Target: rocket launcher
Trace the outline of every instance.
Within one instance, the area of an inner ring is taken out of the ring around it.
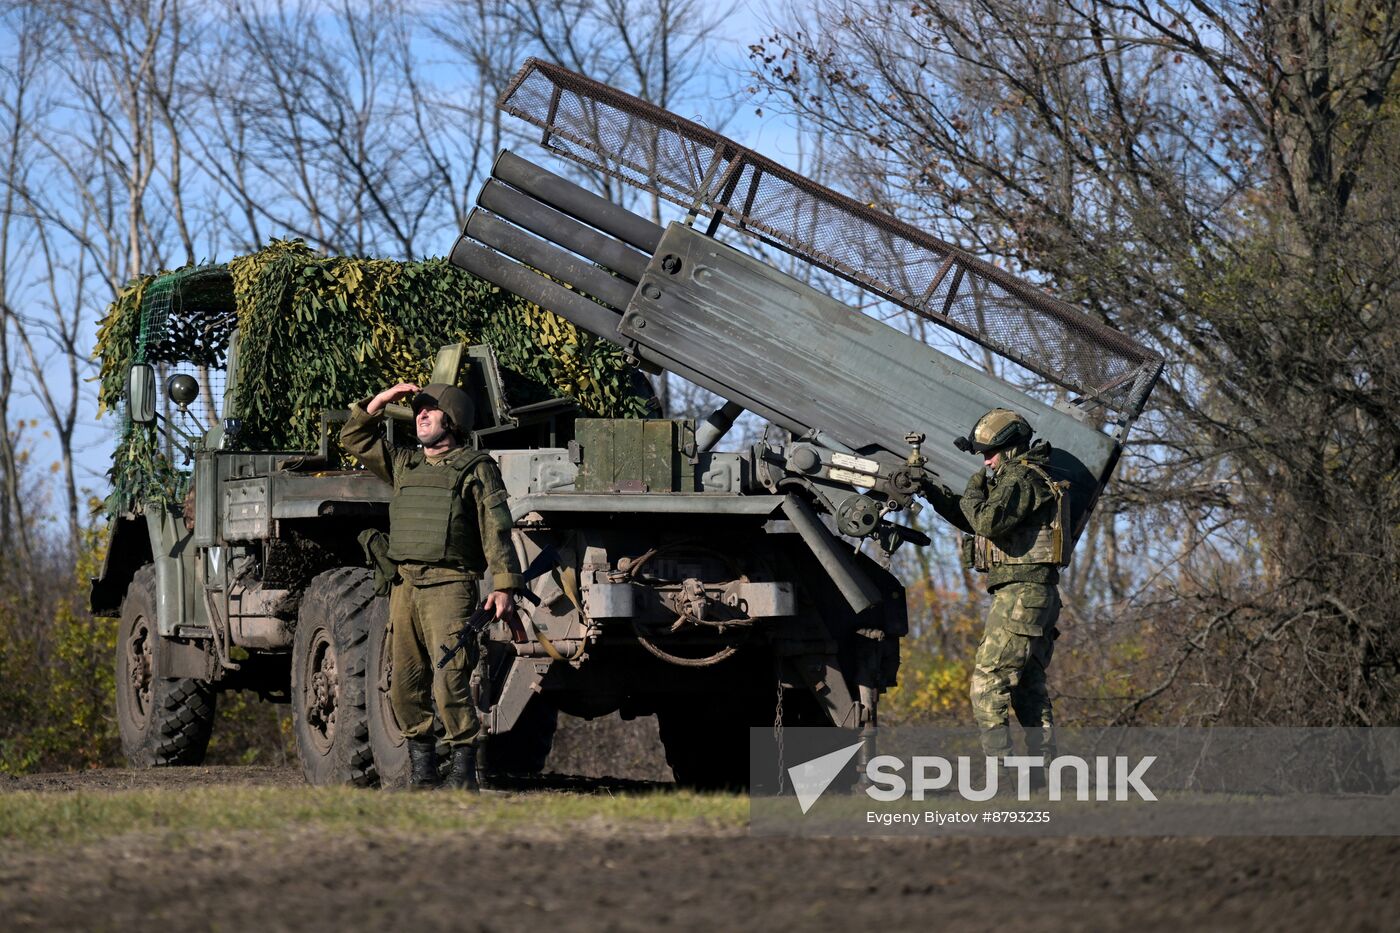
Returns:
[[[990,407],[1014,408],[1056,449],[1051,472],[1071,483],[1071,518],[1077,539],[1162,368],[1162,357],[1029,284],[907,224],[823,187],[699,125],[558,66],[530,60],[502,95],[501,108],[544,129],[544,145],[564,157],[687,207],[687,219],[663,228],[510,151],[501,152],[451,255],[451,262],[624,348],[644,368],[670,370],[727,400],[697,431],[697,444],[708,450],[743,409],[753,412],[792,435],[782,445],[760,445],[758,479],[773,492],[803,485],[843,534],[864,537],[889,528],[884,516],[907,506],[929,481],[959,488],[982,461],[952,444]],[[1036,374],[1064,390],[1054,406],[862,312],[718,238],[719,233],[740,243],[760,242],[843,278]]]

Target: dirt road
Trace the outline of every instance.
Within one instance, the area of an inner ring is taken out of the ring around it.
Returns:
[[[1173,929],[1392,929],[1400,898],[1400,841],[1389,839],[894,839],[800,840],[751,838],[740,829],[699,826],[623,826],[586,822],[566,827],[544,825],[488,834],[403,834],[372,829],[347,834],[303,827],[279,833],[230,831],[172,843],[158,834],[131,834],[75,846],[6,847],[0,860],[0,924],[7,929],[165,929],[260,930],[513,930],[796,929]],[[84,799],[121,789],[221,785],[298,786],[297,771],[262,768],[201,768],[146,772],[117,770],[3,779],[0,792],[24,790]]]

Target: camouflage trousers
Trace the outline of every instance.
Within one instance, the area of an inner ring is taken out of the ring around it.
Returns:
[[[971,705],[985,755],[1002,757],[1012,752],[1007,711],[1014,710],[1018,722],[1025,729],[1028,755],[1054,755],[1053,715],[1046,684],[1046,671],[1052,658],[1061,603],[1055,585],[1015,582],[996,588],[983,637],[978,647],[971,682]]]
[[[389,604],[390,652],[392,671],[387,697],[406,739],[432,736],[434,707],[443,724],[447,745],[476,745],[483,739],[479,718],[471,696],[470,681],[474,660],[467,651],[458,652],[442,670],[435,665],[442,654],[441,647],[455,641],[455,635],[473,612],[477,601],[477,583],[468,579],[424,585],[399,582],[392,587]]]

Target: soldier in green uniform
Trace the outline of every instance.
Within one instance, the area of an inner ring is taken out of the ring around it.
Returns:
[[[1003,758],[1012,752],[1007,710],[1011,709],[1026,732],[1027,754],[1055,757],[1052,708],[1045,676],[1059,632],[1055,626],[1061,606],[1057,587],[1060,567],[1068,562],[1068,486],[1052,479],[1048,471],[1051,446],[1044,441],[1032,443],[1033,429],[1019,413],[998,407],[979,419],[969,436],[955,441],[960,449],[982,454],[986,469],[975,472],[960,497],[944,487],[931,489],[929,498],[937,511],[965,533],[964,554],[973,568],[988,575],[987,588],[993,600],[977,652],[969,692],[985,755]]]
[[[492,590],[484,605],[499,618],[515,619],[513,591],[521,586],[521,571],[511,538],[512,521],[499,469],[488,453],[465,446],[475,415],[469,396],[454,385],[401,383],[354,405],[340,437],[345,449],[392,486],[389,556],[398,569],[389,604],[390,654],[393,670],[389,698],[410,750],[412,787],[427,788],[438,784],[438,767],[433,730],[434,704],[452,750],[451,771],[442,785],[476,791],[476,747],[485,738],[468,685],[472,664],[465,651],[457,652],[445,668],[437,669],[435,659],[474,611],[483,574],[490,573]],[[383,407],[411,395],[419,450],[394,449],[383,439]]]

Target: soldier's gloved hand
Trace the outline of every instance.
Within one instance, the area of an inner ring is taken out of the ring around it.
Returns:
[[[986,472],[978,469],[970,478],[963,494],[963,498],[979,501],[986,499],[988,482]]]
[[[924,496],[937,507],[955,505],[957,497],[947,485],[926,481],[922,487]]]

